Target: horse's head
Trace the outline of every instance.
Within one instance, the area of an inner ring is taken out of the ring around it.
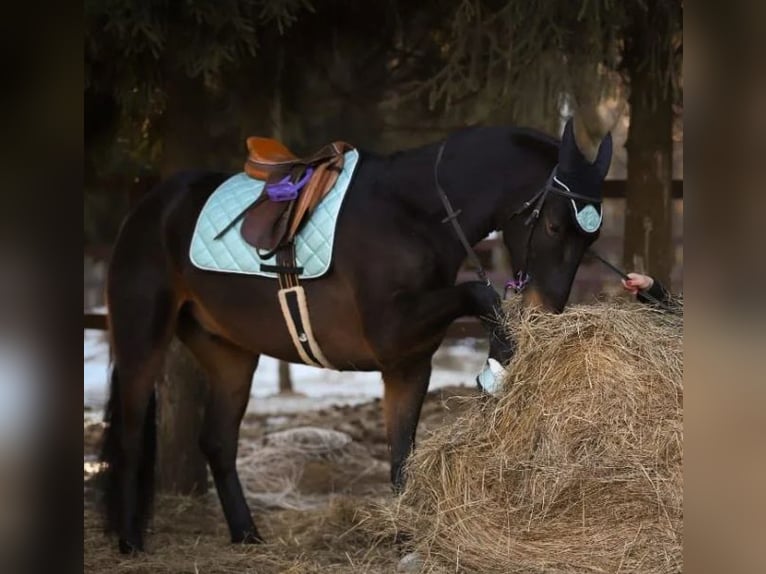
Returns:
[[[602,212],[602,184],[610,165],[612,154],[612,140],[609,131],[588,130],[578,118],[568,120],[563,133],[557,164],[544,185],[507,220],[502,230],[505,243],[510,255],[514,276],[508,286],[522,292],[526,304],[539,305],[552,312],[561,312],[566,305],[577,269],[586,250],[599,237]]]

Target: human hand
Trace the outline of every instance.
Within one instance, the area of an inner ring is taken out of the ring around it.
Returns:
[[[649,276],[637,273],[628,273],[628,279],[622,279],[621,282],[624,288],[633,295],[637,294],[641,290],[645,290],[649,289],[653,286],[654,280]]]

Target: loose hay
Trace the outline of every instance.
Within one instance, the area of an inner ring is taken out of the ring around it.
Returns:
[[[514,303],[508,306],[508,326],[519,346],[499,397],[478,399],[462,418],[421,440],[408,466],[408,484],[399,502],[385,514],[382,530],[394,528],[411,536],[411,545],[422,554],[426,570],[521,573],[540,572],[639,572],[646,574],[682,571],[682,314],[673,315],[630,303],[613,302],[574,307],[559,315],[520,310]]]
[[[300,487],[308,468],[316,475],[322,476],[347,488],[366,477],[387,471],[387,465],[373,458],[364,445],[354,442],[348,434],[330,429],[314,427],[299,427],[272,433],[266,436],[263,444],[244,442],[240,443],[237,464],[244,491],[248,499],[255,503],[255,508],[305,510],[319,508],[327,504],[329,492],[334,492],[334,487],[319,493],[304,492]]]
[[[304,511],[283,510],[260,516],[259,525],[269,543],[257,545],[233,545],[228,542],[228,534],[216,497],[212,494],[201,499],[164,495],[158,498],[155,530],[150,538],[148,552],[137,556],[128,557],[118,554],[114,540],[103,538],[100,521],[91,508],[86,505],[84,519],[84,545],[85,571],[91,573],[176,574],[322,574],[329,572],[348,574],[388,574],[398,558],[392,545],[380,546],[374,533],[367,528],[365,510],[373,501],[351,497],[335,497],[326,507]]]

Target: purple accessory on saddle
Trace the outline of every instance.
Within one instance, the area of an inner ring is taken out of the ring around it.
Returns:
[[[513,289],[517,293],[521,292],[526,286],[529,282],[530,278],[529,274],[519,271],[515,278],[508,280],[505,285],[505,290],[507,294],[508,289]]]
[[[289,175],[278,182],[273,184],[267,184],[266,188],[266,192],[270,200],[275,202],[290,201],[298,197],[299,192],[306,183],[313,173],[313,168],[309,167],[302,178],[298,182],[292,183]]]

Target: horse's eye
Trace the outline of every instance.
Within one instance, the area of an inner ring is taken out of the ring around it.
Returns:
[[[559,234],[561,230],[561,228],[560,224],[548,221],[546,223],[546,227],[549,234],[555,236]]]

